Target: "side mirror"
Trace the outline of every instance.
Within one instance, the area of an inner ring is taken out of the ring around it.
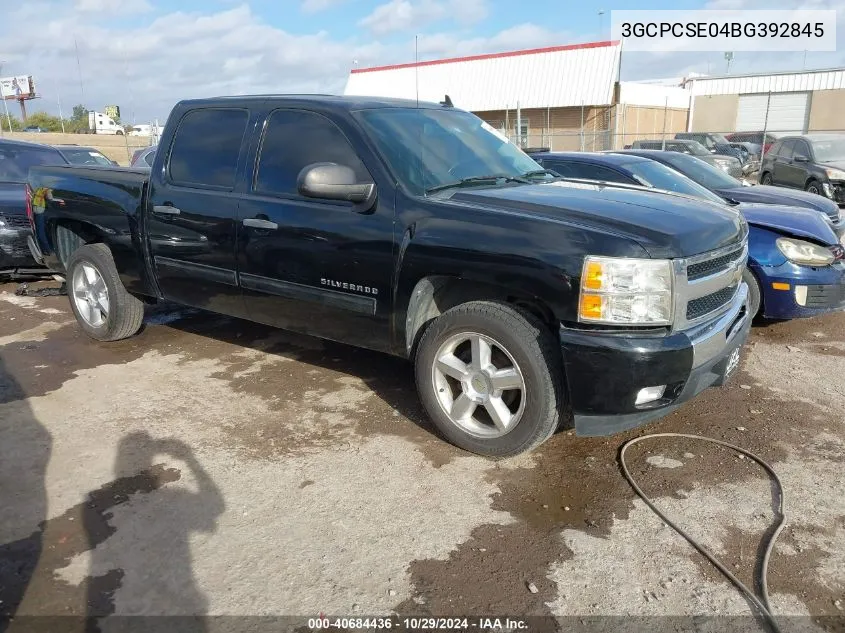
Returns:
[[[357,204],[366,202],[375,196],[375,183],[357,183],[355,173],[350,167],[333,163],[315,163],[302,169],[297,180],[297,187],[300,194],[307,197],[330,200],[348,201]]]
[[[796,162],[802,163],[809,162],[809,160],[807,156],[799,154],[797,154],[793,157],[793,161]]]

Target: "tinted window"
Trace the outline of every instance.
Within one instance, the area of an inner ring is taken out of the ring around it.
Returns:
[[[79,165],[91,165],[112,166],[112,162],[100,152],[89,149],[79,149],[69,150],[65,149],[64,154],[65,158],[72,164]]]
[[[155,156],[155,151],[151,151],[145,156],[144,157],[144,162],[148,165],[152,167]]]
[[[736,188],[741,186],[740,182],[723,171],[696,157],[678,153],[669,153],[662,157],[663,161],[695,182],[710,190]]]
[[[277,110],[271,114],[263,140],[258,170],[254,187],[256,191],[278,194],[297,194],[297,178],[303,168],[314,163],[329,162],[347,166],[353,169],[359,182],[370,182],[371,178],[347,139],[334,123],[322,116],[311,112],[291,110]]]
[[[546,159],[541,161],[537,162],[543,165],[542,166],[555,172],[565,177],[573,177],[570,167],[566,163],[551,161]]]
[[[631,184],[631,180],[618,172],[614,170],[598,165],[576,161],[569,163],[571,171],[571,177],[610,182],[619,182]]]
[[[182,119],[176,132],[171,152],[169,167],[170,178],[173,182],[190,185],[200,185],[231,189],[235,184],[238,157],[248,120],[248,114],[246,110],[226,109],[203,109],[190,112]]]
[[[707,200],[719,204],[725,203],[722,199],[707,189],[684,175],[678,171],[658,162],[651,160],[632,162],[622,165],[634,174],[640,184]]]
[[[778,141],[773,144],[769,150],[768,155],[772,156],[776,156],[780,155],[780,152],[783,146],[783,141]]]
[[[777,154],[782,158],[791,158],[794,152],[794,148],[795,140],[785,140],[782,145],[780,150]]]
[[[802,155],[808,158],[812,155],[809,146],[804,140],[798,139],[794,141],[794,155]]]
[[[57,151],[45,149],[13,145],[0,145],[0,181],[11,182],[24,182],[27,178],[29,168],[40,165],[62,165],[67,163]]]

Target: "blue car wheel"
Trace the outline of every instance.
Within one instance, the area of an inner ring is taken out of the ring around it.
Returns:
[[[761,290],[758,282],[755,276],[747,267],[743,272],[743,280],[747,284],[749,289],[748,296],[748,307],[751,319],[756,317],[760,310],[761,304]]]

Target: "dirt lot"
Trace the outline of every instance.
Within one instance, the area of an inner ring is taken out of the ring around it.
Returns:
[[[300,615],[332,614],[541,615],[643,616],[646,629],[680,630],[669,620],[644,616],[747,615],[750,607],[725,580],[638,500],[620,475],[616,452],[629,434],[608,438],[576,438],[564,430],[533,454],[498,462],[462,453],[434,436],[416,399],[410,366],[401,360],[199,312],[150,310],[144,332],[129,340],[105,345],[88,340],[74,324],[65,297],[18,298],[7,284],[0,291],[0,613],[67,615],[146,614]],[[739,373],[728,387],[711,391],[647,430],[695,433],[732,441],[752,450],[773,464],[786,487],[788,523],[772,559],[769,584],[775,612],[786,617],[784,630],[845,630],[845,314],[755,328]],[[646,490],[726,561],[750,587],[760,539],[772,520],[772,491],[761,470],[735,454],[699,443],[657,439],[630,451],[634,470]],[[751,617],[731,621],[743,630],[759,630]],[[695,630],[726,630],[724,621],[708,629],[701,621]],[[609,619],[611,630],[632,630]]]

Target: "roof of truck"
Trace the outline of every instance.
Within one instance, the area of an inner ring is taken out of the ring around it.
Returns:
[[[258,101],[288,101],[302,103],[316,103],[335,106],[347,110],[354,110],[384,108],[442,108],[447,106],[436,103],[407,99],[380,97],[356,96],[345,96],[322,94],[267,94],[261,95],[222,96],[210,98],[183,100],[180,104],[192,107],[239,103],[252,103]]]

